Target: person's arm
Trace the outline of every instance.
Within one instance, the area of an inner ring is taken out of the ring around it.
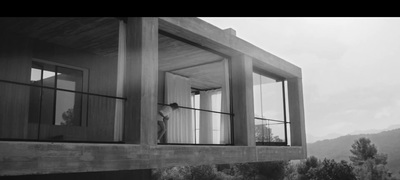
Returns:
[[[165,121],[169,120],[169,116],[164,116],[163,120],[167,120]]]

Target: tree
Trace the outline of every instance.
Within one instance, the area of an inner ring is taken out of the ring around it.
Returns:
[[[283,142],[283,140],[278,136],[274,136],[272,132],[271,128],[270,128],[265,125],[260,124],[255,126],[255,134],[256,142]]]
[[[351,147],[353,148],[349,151],[355,156],[350,156],[350,161],[351,161],[355,164],[361,165],[364,162],[369,159],[373,159],[377,153],[377,150],[374,144],[371,144],[371,142],[368,138],[362,137],[354,142],[354,143]]]
[[[298,176],[299,180],[307,180],[311,178],[309,175],[311,174],[308,172],[312,172],[314,168],[315,169],[320,165],[320,161],[314,156],[310,156],[304,161],[300,164],[299,164],[297,168]]]
[[[351,153],[355,156],[350,156],[350,159],[355,167],[354,172],[359,179],[372,180],[383,180],[390,179],[390,175],[389,170],[384,166],[387,164],[388,154],[379,154],[374,144],[371,144],[371,142],[368,138],[362,137],[354,142],[352,146]]]
[[[214,166],[210,165],[202,165],[198,166],[189,166],[190,172],[190,174],[185,177],[185,179],[198,180],[209,180],[216,179],[217,175],[216,174],[216,169]]]
[[[64,121],[65,122],[61,122],[60,125],[73,125],[74,115],[74,110],[71,108],[66,111],[62,113],[62,117]]]
[[[234,174],[235,177],[240,177],[242,179],[255,179],[256,176],[258,172],[258,170],[255,163],[238,163],[233,166]]]
[[[347,164],[347,162],[342,160],[341,162],[335,162],[335,160],[324,159],[319,167],[314,169],[313,170],[309,172],[310,179],[321,180],[355,180],[357,179],[354,173],[353,172],[353,168],[351,165]]]
[[[201,165],[197,166],[179,166],[167,168],[163,168],[157,169],[152,170],[152,179],[155,180],[171,180],[169,179],[178,180],[210,180],[217,179],[216,169],[215,166],[211,165]]]
[[[312,156],[308,158],[298,166],[297,170],[298,174],[298,179],[301,180],[356,180],[356,177],[353,171],[353,167],[345,161],[337,162],[333,160],[325,159],[322,162],[315,157],[313,156]]]
[[[288,161],[272,161],[270,162],[262,162],[256,163],[256,167],[259,175],[261,175],[265,177],[266,179],[271,180],[280,180],[284,179],[286,170],[286,168],[288,165]]]

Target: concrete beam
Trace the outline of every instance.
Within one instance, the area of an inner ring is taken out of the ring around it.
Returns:
[[[270,147],[226,146],[178,146],[174,145],[152,146],[144,146],[129,144],[96,144],[74,143],[57,143],[35,142],[14,142],[0,141],[0,176],[5,176],[35,174],[65,173],[80,172],[91,172],[161,168],[166,167],[188,165],[220,164],[254,162],[260,162],[278,160],[301,159],[303,155],[303,151],[301,147]]]

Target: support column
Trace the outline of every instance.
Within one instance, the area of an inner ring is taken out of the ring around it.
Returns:
[[[157,140],[157,129],[156,116],[157,112],[158,72],[158,18],[128,18],[127,24],[126,53],[126,65],[125,74],[126,79],[124,88],[124,92],[128,100],[125,102],[124,121],[124,141],[130,143],[148,145],[155,145]]]
[[[252,59],[248,56],[244,55],[240,55],[232,58],[231,60],[232,88],[231,87],[234,118],[234,124],[233,122],[234,130],[234,144],[240,146],[255,146],[255,138],[254,131],[255,133],[254,120],[254,112],[253,108],[254,104],[253,99],[253,79],[252,75],[253,71],[253,66]]]
[[[303,79],[295,77],[297,78],[291,78],[287,80],[288,84],[289,111],[291,126],[290,130],[291,140],[291,145],[294,146],[303,146],[304,158],[308,157],[307,156],[306,151],[306,145],[307,147],[306,140],[305,125],[304,110],[303,97],[302,84],[302,80]]]

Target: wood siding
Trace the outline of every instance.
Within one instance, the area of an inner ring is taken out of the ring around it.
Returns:
[[[65,47],[10,33],[3,32],[0,37],[1,71],[0,79],[26,83],[30,83],[30,69],[33,58],[66,65],[87,69],[89,70],[89,88],[88,92],[93,93],[115,96],[116,90],[116,81],[117,61],[116,56],[102,56]],[[82,127],[77,127],[55,126],[50,123],[43,124],[40,128],[41,129],[40,138],[45,139],[58,134],[63,135],[69,140],[104,141],[113,141],[114,123],[115,100],[107,98],[94,96],[89,96],[88,101],[88,128],[85,123]],[[2,111],[0,121],[2,129],[0,133],[0,138],[16,138],[20,139],[27,138],[28,131],[29,97],[29,91],[30,87],[26,86],[0,83],[0,94],[1,100],[0,111]],[[53,104],[42,105],[42,114],[51,114]],[[35,136],[34,132],[37,128],[37,124],[30,123],[30,135]],[[44,93],[51,94],[54,90],[43,90]],[[34,140],[34,137],[29,138]]]

